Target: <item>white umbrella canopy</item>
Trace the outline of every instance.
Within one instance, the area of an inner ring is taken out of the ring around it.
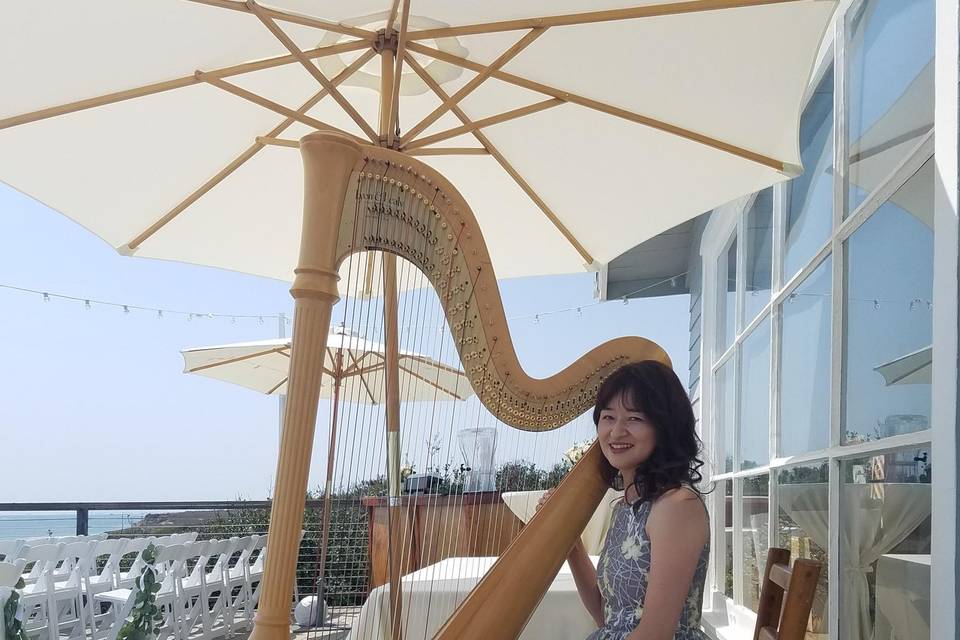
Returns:
[[[280,338],[267,340],[183,349],[184,372],[225,381],[263,393],[282,395],[286,393],[291,351],[291,338]],[[328,400],[335,396],[335,384],[340,383],[340,397],[359,403],[378,405],[385,402],[385,346],[366,339],[342,327],[336,327],[328,337],[320,397]],[[421,354],[400,350],[399,355],[399,376],[400,400],[404,402],[450,400],[465,400],[474,393],[462,371]]]
[[[14,63],[0,68],[0,180],[69,216],[124,253],[196,263],[289,280],[295,267],[302,212],[302,167],[292,141],[317,128],[338,128],[362,139],[377,139],[379,64],[370,45],[392,12],[407,59],[402,66],[395,146],[422,157],[455,184],[474,209],[499,278],[596,270],[630,247],[716,205],[796,174],[800,170],[797,131],[801,102],[818,46],[836,4],[831,0],[561,0],[460,2],[412,0],[406,30],[402,30],[405,2],[384,0],[275,0],[269,7],[229,0],[97,0],[83,4],[42,0],[8,5],[0,29],[0,55]],[[339,84],[322,99],[322,87]],[[353,274],[362,279],[362,259]]]
[[[884,379],[886,386],[898,384],[932,384],[932,347],[927,347],[882,364],[874,368]]]

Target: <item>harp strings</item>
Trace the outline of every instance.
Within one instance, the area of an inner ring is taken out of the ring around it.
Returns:
[[[412,533],[413,499],[406,499],[399,523],[388,510],[389,526],[402,530],[401,549],[391,549],[422,568],[441,558],[471,554],[490,555],[505,546],[512,514],[505,506],[495,511],[486,530],[461,526],[463,508],[473,508],[474,496],[463,492],[458,430],[462,428],[493,428],[497,434],[496,463],[527,461],[547,470],[574,441],[592,437],[593,423],[584,416],[555,431],[528,432],[506,427],[473,395],[468,401],[449,400],[438,388],[431,398],[400,404],[400,442],[401,464],[411,463],[419,473],[435,470],[459,489],[446,496],[430,495],[420,498],[429,503],[445,502],[447,508],[427,508],[420,529],[437,533],[415,540]],[[336,410],[338,418],[333,463],[333,509],[330,519],[329,551],[323,568],[325,597],[334,607],[359,606],[367,599],[367,507],[361,503],[363,496],[386,495],[387,471],[386,416],[382,393],[386,382],[385,359],[373,354],[357,360],[343,351],[341,373],[345,373]],[[445,301],[422,271],[411,262],[398,258],[396,275],[399,292],[397,314],[401,399],[410,397],[420,381],[414,374],[426,370],[411,354],[417,354],[462,370],[459,346],[446,323]],[[386,345],[384,318],[382,256],[378,253],[352,252],[342,265],[341,300],[334,312],[333,330],[344,326],[343,346],[349,348],[357,340]],[[409,245],[424,240],[408,225],[392,227],[380,207],[393,203],[409,211],[432,204],[381,180],[365,182],[361,178],[353,195],[356,201],[354,239],[400,231],[397,241]],[[413,627],[415,620],[430,621],[434,598],[428,598],[425,611],[414,614],[411,589],[403,589],[402,610],[406,638],[422,638],[431,630]],[[475,583],[464,573],[453,572],[417,586],[418,594],[438,595],[440,587],[465,594]],[[377,619],[389,619],[389,611],[370,609],[367,623],[359,626],[354,637],[366,640],[379,636]],[[499,479],[508,489],[541,488],[538,478],[523,478],[516,473]],[[461,398],[471,392],[465,377],[457,377],[449,391]],[[324,474],[330,433],[317,441]],[[328,633],[321,626],[307,634],[310,639],[327,637]],[[389,598],[379,598],[376,605],[389,608]],[[340,343],[335,341],[329,350],[335,357]],[[466,303],[477,303],[472,289]],[[467,563],[460,564],[461,571],[468,571]],[[404,574],[414,570],[406,564]],[[371,393],[378,403],[370,403]]]

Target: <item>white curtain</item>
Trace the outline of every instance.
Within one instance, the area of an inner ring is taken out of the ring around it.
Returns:
[[[842,591],[841,636],[842,640],[873,640],[873,621],[870,615],[870,598],[867,575],[879,558],[905,539],[930,515],[930,484],[885,483],[881,484],[844,484],[842,488],[840,518],[840,530]],[[829,548],[828,511],[828,486],[822,483],[779,485],[779,504],[802,529],[819,545],[825,549]]]

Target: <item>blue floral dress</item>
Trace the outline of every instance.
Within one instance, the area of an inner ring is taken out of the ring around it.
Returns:
[[[653,503],[648,501],[634,508],[621,501],[617,506],[598,561],[598,582],[604,605],[604,625],[589,636],[587,640],[623,640],[638,624],[642,615],[651,561],[651,546],[645,527]],[[702,601],[710,548],[709,540],[701,552],[691,586],[680,617],[673,640],[707,640],[708,636],[700,630]]]

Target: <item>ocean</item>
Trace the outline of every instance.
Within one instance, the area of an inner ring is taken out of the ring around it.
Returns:
[[[76,534],[76,512],[0,512],[0,539],[10,539],[55,536],[67,536]],[[125,529],[137,524],[148,512],[144,511],[132,511],[130,512],[91,512],[89,516],[89,534],[94,534]]]

